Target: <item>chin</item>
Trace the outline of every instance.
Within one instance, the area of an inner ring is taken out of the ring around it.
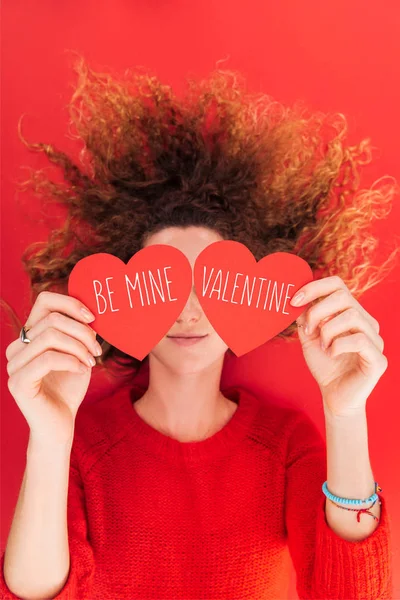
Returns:
[[[217,342],[213,347],[208,347],[200,351],[194,347],[183,347],[177,346],[167,339],[163,339],[150,353],[157,361],[170,369],[170,370],[180,374],[199,372],[208,368],[213,364],[223,360],[228,347],[223,343],[221,344]]]

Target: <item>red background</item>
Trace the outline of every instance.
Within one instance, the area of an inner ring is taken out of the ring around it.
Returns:
[[[286,104],[302,98],[311,109],[342,112],[348,117],[351,144],[369,136],[376,148],[374,162],[363,170],[361,185],[367,187],[386,173],[399,180],[400,99],[399,78],[400,48],[400,5],[394,0],[383,3],[337,0],[331,4],[314,0],[247,1],[243,2],[193,0],[189,2],[144,0],[133,2],[84,0],[63,2],[39,0],[5,0],[2,4],[2,112],[1,116],[2,186],[2,297],[13,305],[25,321],[29,311],[28,281],[20,262],[22,252],[28,243],[46,238],[50,226],[58,223],[56,209],[47,226],[36,224],[40,215],[39,202],[32,194],[17,195],[15,182],[28,176],[21,166],[43,167],[50,166],[42,156],[28,153],[17,137],[17,121],[25,113],[22,132],[29,140],[54,143],[68,151],[74,151],[75,142],[66,137],[68,114],[66,108],[75,78],[66,49],[78,50],[94,68],[122,72],[130,66],[145,65],[180,94],[186,74],[204,78],[222,59],[221,68],[240,70],[247,78],[249,90],[266,92]],[[398,266],[385,281],[365,294],[360,303],[379,321],[389,366],[368,400],[369,446],[373,472],[387,499],[393,522],[395,598],[400,598],[400,490],[398,474],[400,459],[398,432],[400,420],[399,397],[399,312],[396,295],[400,291]],[[270,395],[306,410],[325,435],[321,398],[318,386],[306,366],[299,345],[274,340],[240,358],[230,361],[223,375],[223,384],[241,383],[265,396]],[[8,391],[5,348],[15,337],[2,314],[1,364],[2,456],[1,549],[5,545],[24,470],[28,435],[27,424]],[[383,261],[398,241],[400,208],[398,196],[387,222],[377,222],[375,229],[381,241],[376,261]],[[94,375],[86,401],[106,393],[110,386]],[[293,571],[288,598],[297,598]],[[287,377],[289,364],[292,376]]]

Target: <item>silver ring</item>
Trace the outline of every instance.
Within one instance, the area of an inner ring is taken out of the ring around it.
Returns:
[[[24,325],[21,329],[20,334],[20,340],[24,343],[30,343],[31,341],[26,335],[30,328],[26,329]]]

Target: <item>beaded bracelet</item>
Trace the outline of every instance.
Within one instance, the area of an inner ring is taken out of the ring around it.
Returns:
[[[360,522],[360,516],[363,512],[370,515],[379,522],[379,518],[369,511],[378,499],[380,505],[381,503],[379,497],[376,492],[382,492],[383,490],[376,481],[375,484],[375,493],[371,496],[365,500],[351,499],[342,498],[334,495],[330,493],[327,487],[327,482],[326,480],[322,486],[322,490],[326,497],[334,504],[340,508],[353,511],[357,511],[357,521]],[[367,502],[372,502],[371,506],[367,508],[359,509],[354,509],[341,506],[336,502],[340,502],[346,504],[359,505],[363,504]]]

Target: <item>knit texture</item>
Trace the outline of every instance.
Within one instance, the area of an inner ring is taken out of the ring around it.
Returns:
[[[252,393],[238,386],[222,391],[239,406],[224,427],[207,439],[196,442],[181,442],[158,431],[139,416],[132,404],[146,391],[137,385],[121,388],[103,400],[80,407],[76,420],[74,440],[71,455],[68,497],[68,526],[71,563],[67,583],[55,598],[60,600],[211,599],[266,599],[281,600],[287,598],[292,559],[296,573],[297,591],[300,599],[392,599],[392,557],[390,527],[385,498],[381,496],[381,520],[373,534],[359,542],[349,542],[335,534],[325,519],[325,498],[321,487],[326,478],[326,444],[311,419],[297,409],[262,402]],[[19,598],[10,592],[4,581],[4,551],[1,560],[1,598]],[[360,519],[373,518],[364,514]]]

